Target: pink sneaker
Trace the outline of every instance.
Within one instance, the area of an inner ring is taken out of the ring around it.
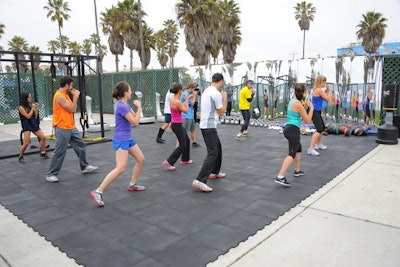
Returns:
[[[165,159],[162,163],[163,166],[167,168],[167,169],[171,171],[175,171],[176,169],[176,167],[172,165],[166,160]]]
[[[226,173],[219,172],[218,174],[213,174],[213,173],[209,175],[209,179],[224,178],[226,177]]]
[[[192,160],[188,160],[190,161],[180,161],[180,164],[185,165],[193,164],[195,162]]]

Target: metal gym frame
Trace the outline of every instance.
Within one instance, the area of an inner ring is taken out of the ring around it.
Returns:
[[[30,68],[32,76],[33,92],[34,101],[38,102],[37,92],[37,88],[35,80],[35,72],[34,63],[49,63],[52,82],[53,84],[56,80],[56,68],[55,64],[61,65],[66,71],[66,75],[71,76],[75,68],[78,78],[78,85],[81,92],[79,99],[81,116],[80,117],[80,122],[83,132],[82,136],[86,139],[86,130],[89,126],[85,103],[86,92],[85,67],[87,67],[97,75],[98,85],[98,96],[100,117],[101,135],[101,140],[105,139],[105,135],[103,113],[103,101],[102,103],[103,96],[102,79],[100,69],[99,57],[95,56],[82,55],[64,54],[37,53],[25,52],[0,51],[0,62],[8,62],[15,63],[17,74],[17,84],[19,97],[21,96],[20,65],[22,63],[30,63]],[[89,60],[96,60],[96,71],[86,62]]]

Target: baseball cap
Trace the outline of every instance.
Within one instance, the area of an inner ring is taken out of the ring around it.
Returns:
[[[215,73],[212,77],[212,82],[218,82],[222,80],[224,80],[224,78],[222,74],[220,73]]]
[[[254,84],[253,80],[249,80],[248,79],[247,84],[249,84],[253,85]]]

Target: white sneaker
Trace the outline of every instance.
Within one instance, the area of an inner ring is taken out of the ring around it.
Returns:
[[[89,173],[97,171],[98,167],[96,166],[87,165],[85,169],[81,171],[83,172],[81,173]]]
[[[198,180],[193,180],[192,185],[192,186],[194,189],[198,189],[204,192],[211,192],[213,189],[206,184]]]
[[[327,148],[327,146],[326,146],[321,143],[322,144],[317,145],[319,144],[315,144],[315,149],[326,150]]]
[[[314,156],[319,156],[317,155],[321,154],[314,149],[308,149],[307,152],[307,154]]]
[[[45,178],[47,182],[58,182],[59,180],[56,176],[52,175],[50,176],[46,176],[46,178]]]

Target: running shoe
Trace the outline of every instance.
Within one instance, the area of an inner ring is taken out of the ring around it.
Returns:
[[[190,161],[180,161],[180,164],[185,165],[193,164],[195,162],[192,160],[188,160]]]
[[[285,177],[281,178],[276,177],[274,181],[275,182],[284,186],[289,187],[291,186],[290,183],[288,183]]]
[[[192,184],[192,188],[202,190],[200,191],[207,192],[211,192],[213,189],[206,184],[198,180],[193,180]]]
[[[103,207],[104,205],[104,203],[103,198],[101,193],[94,191],[93,190],[90,194],[93,199],[98,206]]]
[[[213,174],[213,173],[209,175],[209,179],[224,178],[226,177],[226,173],[220,172],[217,174]]]
[[[321,144],[318,145],[318,144],[315,145],[315,149],[326,150],[327,148],[327,146],[326,146],[321,143]]]
[[[172,165],[166,160],[165,159],[162,163],[163,166],[167,168],[167,169],[171,171],[175,171],[176,169],[176,167]]]
[[[141,185],[135,184],[131,185],[129,185],[127,189],[129,191],[144,191],[145,189],[145,187]]]
[[[46,178],[45,178],[47,182],[58,182],[59,180],[56,176],[52,175],[50,176],[46,176]]]
[[[307,152],[308,155],[316,156],[320,156],[318,155],[321,154],[314,149],[308,149]]]
[[[304,172],[301,170],[297,171],[295,170],[293,174],[295,177],[304,176]]]
[[[99,167],[95,166],[87,165],[85,169],[81,171],[83,172],[81,173],[89,173],[96,172],[98,168]]]

